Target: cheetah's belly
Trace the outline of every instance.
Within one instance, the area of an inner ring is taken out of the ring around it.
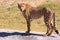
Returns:
[[[41,13],[43,12],[33,12],[29,15],[31,15],[31,19],[37,19],[41,18],[43,14]]]

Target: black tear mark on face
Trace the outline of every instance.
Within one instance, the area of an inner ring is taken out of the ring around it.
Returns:
[[[22,12],[21,6],[20,9]]]
[[[18,4],[18,8],[22,11],[21,7],[22,6]]]

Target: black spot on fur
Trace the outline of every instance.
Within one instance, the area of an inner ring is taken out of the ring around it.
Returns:
[[[55,30],[56,33],[59,34],[58,30]]]

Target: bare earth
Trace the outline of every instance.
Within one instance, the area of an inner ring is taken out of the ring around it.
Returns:
[[[32,32],[29,34],[24,33],[23,31],[13,30],[4,29],[0,29],[1,30],[0,35],[0,40],[60,40],[60,36],[59,36],[54,33],[50,36],[43,36],[41,35],[45,33],[39,32],[41,33]]]

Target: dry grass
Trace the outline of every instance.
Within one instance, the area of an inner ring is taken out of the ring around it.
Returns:
[[[17,6],[11,6],[10,8],[0,7],[0,28],[5,28],[17,30],[25,30],[26,32],[27,27],[26,26],[26,22],[24,18],[20,12]],[[43,18],[40,19],[32,21],[31,26],[31,31],[39,31],[43,32],[46,31],[46,27],[43,21]],[[56,4],[53,4],[48,2],[48,3],[41,6],[50,6],[54,8],[56,12],[56,23],[57,21],[56,25],[57,23],[57,28],[60,29],[60,6]]]

